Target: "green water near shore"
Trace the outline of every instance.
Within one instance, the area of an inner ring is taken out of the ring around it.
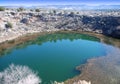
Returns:
[[[103,43],[100,42],[98,38],[82,34],[80,34],[74,33],[76,34],[68,33],[58,33],[56,34],[49,34],[41,36],[32,41],[26,42],[22,44],[15,46],[9,53],[5,54],[1,57],[0,58],[0,71],[4,70],[6,68],[11,64],[25,65],[29,67],[34,71],[38,72],[38,74],[42,80],[43,82],[43,84],[49,84],[51,80],[52,81],[63,81],[67,79],[71,78],[79,74],[81,72],[78,72],[75,68],[80,65],[86,63],[87,59],[88,59],[101,56],[105,56],[106,52],[106,49]]]

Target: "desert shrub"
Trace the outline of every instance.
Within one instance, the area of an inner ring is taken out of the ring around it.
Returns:
[[[32,12],[35,10],[31,9],[29,10]]]
[[[40,9],[35,9],[36,12],[40,12]]]
[[[53,13],[56,14],[57,13],[56,10],[53,10]]]
[[[21,7],[16,10],[19,12],[20,12],[24,10],[26,10],[22,7]]]
[[[4,11],[6,9],[4,7],[0,7],[0,11]]]
[[[10,11],[11,15],[15,15],[15,12],[11,12]]]
[[[6,24],[5,23],[5,27],[8,28],[13,28],[13,24],[9,22]]]

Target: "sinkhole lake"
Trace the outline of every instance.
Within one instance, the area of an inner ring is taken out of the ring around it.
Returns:
[[[25,65],[29,67],[34,71],[38,73],[38,76],[42,79],[42,83],[45,84],[49,84],[50,81],[64,81],[77,75],[81,73],[80,72],[76,70],[76,67],[82,64],[86,63],[87,59],[93,58],[106,55],[106,48],[103,43],[102,44],[98,38],[83,34],[73,33],[55,33],[53,34],[42,35],[34,39],[35,40],[25,42],[12,48],[7,50],[7,52],[4,51],[4,53],[0,58],[0,71],[2,71],[6,68],[11,64],[21,65]]]

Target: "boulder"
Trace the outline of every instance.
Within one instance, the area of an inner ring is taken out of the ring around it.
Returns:
[[[26,24],[30,21],[26,18],[24,18],[19,22]]]

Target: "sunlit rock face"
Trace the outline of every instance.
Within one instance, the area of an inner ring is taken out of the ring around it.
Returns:
[[[41,83],[41,79],[37,76],[37,74],[32,71],[29,67],[25,66],[18,65],[16,66],[13,64],[12,64],[2,72],[0,72],[0,84],[40,84]]]

